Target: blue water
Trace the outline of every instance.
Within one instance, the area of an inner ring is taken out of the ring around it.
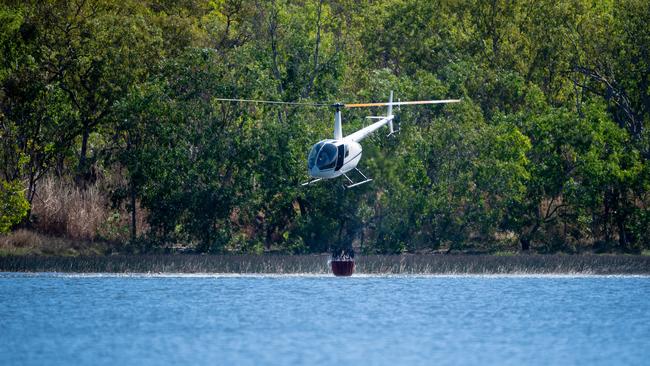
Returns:
[[[650,364],[650,277],[411,277],[356,277],[348,278],[297,276],[141,276],[29,274],[0,273],[0,365],[169,365],[173,364],[218,365],[308,364],[313,365],[365,364],[374,365],[461,365],[465,364],[556,365],[646,365]]]

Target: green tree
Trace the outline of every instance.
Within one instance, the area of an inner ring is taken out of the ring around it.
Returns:
[[[21,222],[27,214],[29,210],[29,203],[25,197],[23,188],[21,182],[17,181],[12,182],[0,181],[0,234],[6,233],[15,225]]]

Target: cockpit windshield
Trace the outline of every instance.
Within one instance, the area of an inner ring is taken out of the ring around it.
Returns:
[[[335,145],[330,143],[328,143],[323,146],[318,155],[316,164],[319,169],[320,170],[334,169],[337,159],[337,149]]]
[[[316,163],[316,159],[320,150],[324,143],[325,142],[319,142],[313,146],[309,154],[308,159],[308,169],[311,170]]]

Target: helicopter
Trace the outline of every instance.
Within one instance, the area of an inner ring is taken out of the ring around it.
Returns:
[[[357,168],[362,156],[362,146],[359,142],[385,125],[389,128],[389,137],[397,132],[394,128],[393,106],[456,103],[462,101],[458,99],[410,101],[403,101],[393,102],[393,91],[390,91],[388,102],[356,103],[336,103],[332,104],[318,103],[270,101],[246,99],[214,98],[220,101],[307,106],[321,107],[328,106],[335,109],[333,138],[321,140],[313,145],[308,155],[307,162],[308,173],[312,179],[302,185],[307,186],[325,179],[333,179],[342,176],[346,178],[348,183],[344,188],[353,188],[373,181]],[[369,116],[365,118],[377,121],[365,127],[346,136],[343,136],[342,125],[341,109],[348,108],[375,107],[379,106],[387,106],[386,116]],[[361,180],[355,181],[348,176],[354,171],[360,176]]]

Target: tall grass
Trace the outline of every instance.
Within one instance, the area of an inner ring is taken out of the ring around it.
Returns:
[[[285,274],[298,273],[329,274],[328,255],[191,255],[176,255],[99,256],[65,257],[22,256],[8,256],[0,257],[0,271],[107,273],[270,273]],[[471,255],[420,255],[388,256],[374,255],[359,257],[356,262],[356,274],[367,274],[650,274],[650,256],[605,255],[527,255],[505,256]]]
[[[108,194],[109,190],[107,184],[115,185],[115,182],[107,182],[100,178],[95,182],[80,188],[70,179],[55,177],[47,177],[42,182],[32,203],[33,227],[41,233],[73,239],[92,241],[98,239],[117,241],[126,241],[129,237],[130,214],[123,204],[113,209]],[[140,235],[148,229],[145,212],[137,207],[136,223]]]
[[[327,255],[284,256],[266,255],[138,255],[136,256],[109,256],[63,257],[12,256],[0,257],[0,271],[53,272],[106,273],[275,273],[279,274],[300,273],[328,273]]]
[[[357,270],[361,273],[418,274],[580,274],[650,274],[650,258],[640,256],[618,255],[520,255],[504,256],[482,255],[420,255],[386,256],[377,255],[364,257],[357,264]]]
[[[108,211],[109,203],[107,198],[101,193],[96,183],[80,189],[70,182],[48,176],[42,183],[32,204],[32,214],[34,218],[34,227],[41,232],[56,235],[62,235],[74,239],[94,240],[98,230],[107,219],[109,215]]]

